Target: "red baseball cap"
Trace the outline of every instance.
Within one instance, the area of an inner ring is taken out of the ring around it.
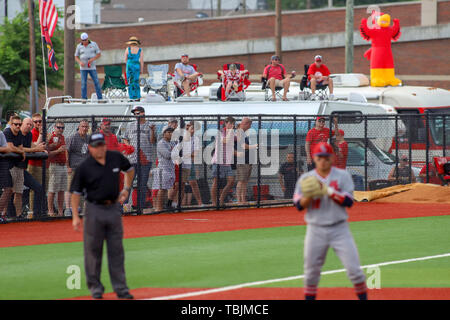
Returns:
[[[333,154],[333,149],[331,145],[327,143],[323,142],[321,142],[314,147],[312,154],[312,156],[329,156]]]
[[[104,124],[108,123],[111,123],[111,119],[105,117],[105,118],[102,119],[102,123],[106,123]]]
[[[339,134],[342,136],[344,136],[344,131],[341,129],[339,129]]]

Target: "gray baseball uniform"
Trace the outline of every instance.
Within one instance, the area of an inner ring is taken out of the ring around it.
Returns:
[[[313,200],[308,208],[305,217],[307,228],[304,246],[304,261],[305,287],[316,287],[319,282],[320,278],[321,269],[325,261],[326,255],[329,247],[333,248],[336,254],[339,258],[346,269],[349,278],[353,284],[359,284],[365,281],[365,276],[360,267],[360,263],[356,245],[350,231],[349,226],[347,221],[348,215],[345,207],[337,203],[327,195]],[[314,170],[308,172],[302,175],[297,182],[294,195],[294,203],[299,201],[302,196],[300,181],[309,176],[315,176],[321,182],[331,187],[343,195],[353,199],[354,184],[350,175],[347,171],[332,167],[331,171],[327,177],[323,178]]]

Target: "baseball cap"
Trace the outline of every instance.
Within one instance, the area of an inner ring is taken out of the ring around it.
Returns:
[[[321,116],[319,116],[315,119],[318,120],[326,120],[325,117]]]
[[[312,154],[312,156],[329,156],[333,154],[333,149],[330,144],[323,142],[321,142],[314,147]]]
[[[164,127],[163,132],[163,134],[168,131],[172,132],[175,130],[171,127],[169,126],[165,126],[167,127]]]
[[[280,57],[277,55],[273,55],[271,58],[271,60],[280,60]]]
[[[82,33],[80,37],[82,41],[83,40],[87,40],[88,38],[88,34],[86,33]]]
[[[320,55],[316,55],[315,57],[315,61],[322,61],[322,56]]]
[[[168,119],[168,123],[170,123],[177,122],[178,124],[178,120],[176,118],[172,117]]]
[[[92,135],[91,135],[89,139],[89,145],[93,147],[96,147],[100,145],[104,145],[105,143],[104,135],[101,133],[96,133]]]
[[[180,56],[182,57],[188,57],[190,56],[186,53],[185,53]]]
[[[102,120],[103,121],[101,122],[106,124],[107,123],[111,123],[111,119],[107,118],[103,118]]]
[[[345,134],[343,130],[341,129],[338,130],[338,131],[340,135],[340,136],[344,136]]]
[[[145,109],[141,106],[134,106],[131,111],[131,112],[133,115],[136,111],[143,112],[145,113]]]

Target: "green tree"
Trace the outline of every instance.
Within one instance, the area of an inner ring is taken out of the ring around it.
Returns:
[[[3,114],[8,110],[18,110],[29,100],[30,76],[29,49],[29,34],[28,9],[25,5],[25,9],[12,20],[5,19],[4,24],[0,26],[0,72],[3,76],[11,88],[11,91],[0,91],[0,103],[3,107]],[[54,88],[61,89],[64,75],[63,68],[64,63],[63,40],[63,30],[57,25],[52,39],[53,47],[56,54],[56,59],[59,69],[56,73],[48,66],[47,53],[47,49],[44,47],[45,65],[47,73],[47,83],[49,88]],[[42,59],[41,37],[38,6],[36,2],[34,15],[35,19],[35,39],[37,76],[39,92],[44,94],[44,67]]]

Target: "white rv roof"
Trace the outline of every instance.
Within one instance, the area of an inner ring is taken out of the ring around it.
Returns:
[[[323,101],[305,101],[273,102],[253,102],[190,102],[148,103],[62,103],[56,104],[49,108],[47,116],[54,117],[104,116],[114,116],[131,115],[131,110],[134,105],[138,105],[144,107],[146,115],[157,116],[175,116],[206,115],[210,116],[215,115],[231,116],[236,115],[247,115],[251,116],[262,115],[314,115],[327,113],[327,109],[340,110],[359,110],[366,114],[389,113],[393,112],[392,107],[369,103],[362,103],[343,101],[335,101],[331,102]]]

